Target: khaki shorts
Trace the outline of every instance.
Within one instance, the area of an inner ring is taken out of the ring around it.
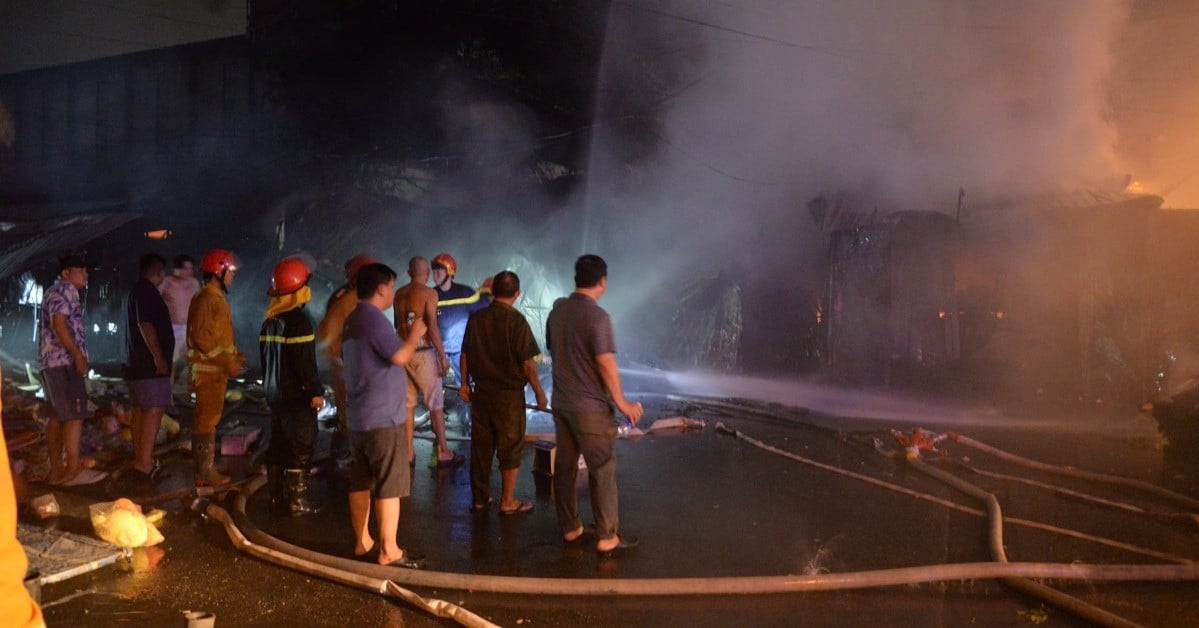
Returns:
[[[408,376],[408,385],[406,399],[406,408],[411,411],[416,407],[418,389],[424,400],[425,406],[431,411],[438,411],[444,408],[444,397],[443,380],[437,364],[439,357],[435,349],[417,350],[405,366]]]

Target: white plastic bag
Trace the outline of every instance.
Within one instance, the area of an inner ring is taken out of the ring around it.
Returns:
[[[97,503],[90,506],[91,521],[98,537],[107,542],[122,547],[130,548],[152,546],[162,542],[164,538],[154,525],[148,521],[137,504],[124,498],[115,501]]]

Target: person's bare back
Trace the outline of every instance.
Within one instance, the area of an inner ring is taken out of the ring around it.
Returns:
[[[429,329],[434,329],[436,325],[436,305],[438,297],[435,290],[430,287],[410,282],[396,291],[393,307],[395,319],[395,326],[401,339],[406,339],[413,324],[417,320],[423,320]],[[429,345],[429,332],[418,344],[418,349]]]
[[[425,335],[418,343],[417,348],[433,346],[437,351],[439,357],[444,360],[444,353],[437,325],[437,308],[438,296],[436,290],[427,285],[430,269],[427,260],[421,257],[414,257],[409,263],[408,273],[410,278],[409,283],[396,290],[393,305],[394,324],[400,339],[406,339],[413,324],[418,320],[423,320],[428,330]]]

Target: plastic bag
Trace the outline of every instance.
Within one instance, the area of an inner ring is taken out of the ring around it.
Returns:
[[[161,543],[164,539],[160,532],[143,514],[140,506],[124,497],[115,501],[97,503],[90,506],[91,521],[98,537],[107,542],[122,547],[129,548],[151,546]]]

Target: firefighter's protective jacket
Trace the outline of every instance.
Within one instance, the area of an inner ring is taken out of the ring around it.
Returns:
[[[308,407],[313,398],[323,396],[324,390],[317,373],[314,332],[312,322],[303,307],[296,307],[266,319],[262,326],[259,339],[264,391],[268,402],[272,407],[281,408]]]
[[[242,367],[247,359],[236,347],[230,309],[224,292],[214,282],[208,282],[192,299],[189,309],[187,327],[188,361],[195,376],[212,374],[227,377]]]
[[[319,324],[316,333],[321,349],[326,355],[339,360],[342,354],[342,339],[344,324],[357,305],[358,300],[356,292],[351,286],[344,286],[336,291],[330,298],[326,307],[326,314]]]

